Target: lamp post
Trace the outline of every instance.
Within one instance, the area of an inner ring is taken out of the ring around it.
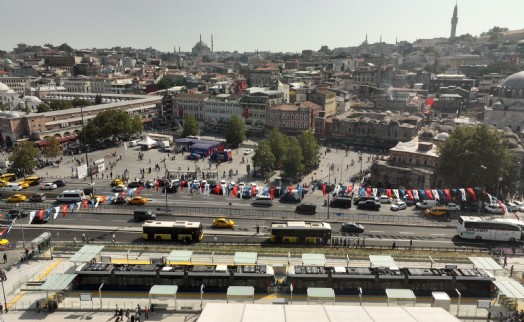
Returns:
[[[25,249],[25,237],[23,223],[21,219],[20,219],[20,223],[22,232],[23,240],[23,246]],[[20,205],[21,204],[16,204],[16,205],[18,208],[18,213],[17,217],[13,220],[13,222],[17,220],[17,219],[21,218]]]
[[[4,281],[8,280],[7,279],[6,272],[5,270],[0,268],[0,280],[2,287],[3,294],[4,300],[4,310],[7,314],[8,310],[8,308],[6,298],[4,286]]]
[[[87,170],[89,173],[87,174],[91,177],[90,178],[91,183],[93,183],[92,171],[91,173],[88,157],[87,146],[87,142],[86,133],[84,130],[84,123],[83,110],[83,106],[81,105],[80,107],[81,113],[82,129],[84,141],[84,147],[86,160]]]
[[[328,189],[330,186],[330,178],[331,168],[332,164],[328,164],[328,186],[326,190],[327,194],[327,218],[329,221],[330,217],[330,193],[332,193],[328,191]]]

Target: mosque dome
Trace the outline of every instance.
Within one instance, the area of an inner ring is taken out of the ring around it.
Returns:
[[[0,82],[0,91],[8,91],[10,88],[5,84]]]
[[[502,81],[500,85],[502,87],[506,87],[512,89],[524,89],[524,71],[522,71],[511,75]]]
[[[437,134],[435,137],[436,140],[443,141],[447,140],[449,138],[449,134],[445,132],[440,132],[442,133]]]

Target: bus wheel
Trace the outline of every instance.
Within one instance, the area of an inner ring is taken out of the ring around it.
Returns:
[[[480,240],[483,238],[480,236],[476,236],[476,240]]]
[[[517,241],[516,240],[515,238],[510,238],[509,241],[513,243]]]

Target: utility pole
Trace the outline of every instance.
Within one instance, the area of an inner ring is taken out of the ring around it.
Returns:
[[[83,106],[81,105],[80,107],[81,113],[82,129],[84,141],[84,146],[86,161],[87,168],[88,174],[90,176],[90,180],[92,184],[93,183],[93,179],[92,174],[90,167],[88,158],[87,145],[86,133],[84,130],[84,123],[83,110]]]

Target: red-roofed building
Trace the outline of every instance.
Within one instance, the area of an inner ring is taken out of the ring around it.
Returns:
[[[314,129],[316,125],[314,121],[321,111],[322,107],[312,102],[306,101],[294,105],[290,104],[276,105],[268,108],[266,116],[266,126],[270,128],[278,128],[283,133],[294,135],[298,135],[310,129]]]

